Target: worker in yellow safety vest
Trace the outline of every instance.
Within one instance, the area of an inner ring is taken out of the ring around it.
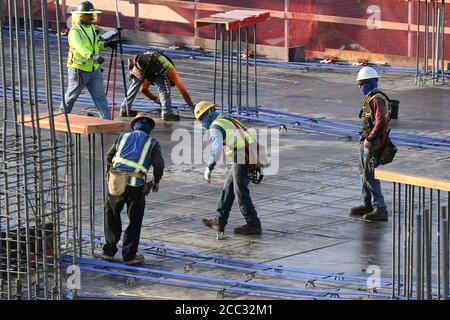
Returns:
[[[105,92],[103,75],[99,66],[106,60],[99,54],[107,47],[115,48],[117,44],[116,40],[106,41],[101,41],[99,35],[99,31],[94,24],[97,20],[97,15],[102,12],[95,9],[92,3],[88,1],[83,1],[79,5],[77,10],[72,12],[72,21],[73,25],[70,30],[68,36],[69,49],[67,65],[68,69],[68,87],[65,96],[65,104],[61,105],[60,111],[63,112],[71,113],[75,103],[82,91],[86,86],[89,91],[101,118],[106,119],[111,119],[111,111],[109,107]]]
[[[249,173],[249,149],[255,142],[242,123],[230,116],[221,114],[215,110],[218,106],[212,103],[202,101],[196,104],[194,111],[194,115],[197,120],[201,121],[203,127],[210,130],[211,152],[211,156],[204,173],[204,178],[209,184],[211,181],[211,174],[217,162],[221,156],[224,147],[226,155],[233,157],[233,163],[227,179],[223,188],[217,207],[218,216],[213,219],[202,219],[203,223],[217,232],[219,236],[223,235],[235,198],[246,221],[245,225],[234,229],[234,233],[247,235],[252,234],[262,234],[261,223],[251,199],[248,186],[250,182]]]

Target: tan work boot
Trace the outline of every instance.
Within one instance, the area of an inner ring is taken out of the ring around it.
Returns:
[[[364,220],[373,221],[387,221],[388,219],[388,212],[386,211],[379,211],[378,208],[375,208],[372,212],[365,214],[363,217]]]
[[[225,226],[221,226],[218,221],[217,219],[202,219],[203,224],[208,227],[218,232],[224,232],[224,230]]]
[[[136,255],[134,259],[127,261],[123,262],[127,265],[131,265],[130,266],[141,264],[144,263],[145,259],[143,255]]]
[[[362,216],[369,213],[373,211],[373,208],[369,207],[364,206],[366,205],[362,205],[360,206],[351,208],[349,211],[349,215],[352,216]]]

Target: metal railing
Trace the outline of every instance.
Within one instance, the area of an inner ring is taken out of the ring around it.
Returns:
[[[392,295],[403,295],[411,299],[415,298],[419,300],[425,299],[429,300],[434,299],[448,300],[449,292],[449,236],[448,209],[450,205],[450,181],[430,178],[377,169],[375,178],[393,183],[392,226],[392,248],[393,252],[392,259]]]

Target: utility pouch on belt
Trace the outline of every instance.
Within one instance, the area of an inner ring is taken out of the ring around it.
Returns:
[[[127,181],[129,177],[133,177],[140,178],[145,180],[146,179],[146,175],[140,173],[134,172],[121,172],[113,170],[108,171],[108,191],[110,195],[115,196],[119,196],[123,194],[127,185]]]

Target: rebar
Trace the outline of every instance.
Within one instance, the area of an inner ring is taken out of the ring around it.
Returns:
[[[71,142],[68,136],[61,140],[56,134],[53,109],[53,89],[56,83],[63,92],[61,43],[59,37],[59,0],[55,2],[57,21],[59,67],[60,75],[59,79],[51,79],[51,70],[57,63],[50,64],[50,55],[55,49],[50,47],[49,39],[48,12],[47,1],[40,0],[40,9],[42,21],[43,43],[42,49],[44,78],[37,74],[36,67],[36,53],[34,39],[34,9],[32,0],[7,0],[5,12],[3,2],[0,3],[0,16],[7,16],[8,32],[2,27],[0,33],[0,64],[2,89],[0,147],[0,275],[1,279],[0,292],[1,299],[61,299],[64,290],[63,281],[65,273],[60,259],[63,254],[77,255],[76,249],[74,231],[70,234],[67,230],[76,230],[73,225],[75,208],[73,185],[73,164]],[[40,79],[45,83],[46,104],[38,104],[38,88]],[[41,130],[39,118],[45,114],[50,126],[49,130]],[[70,240],[62,244],[61,239],[62,229],[66,236],[71,235]],[[9,54],[8,61],[4,55],[8,49]]]

